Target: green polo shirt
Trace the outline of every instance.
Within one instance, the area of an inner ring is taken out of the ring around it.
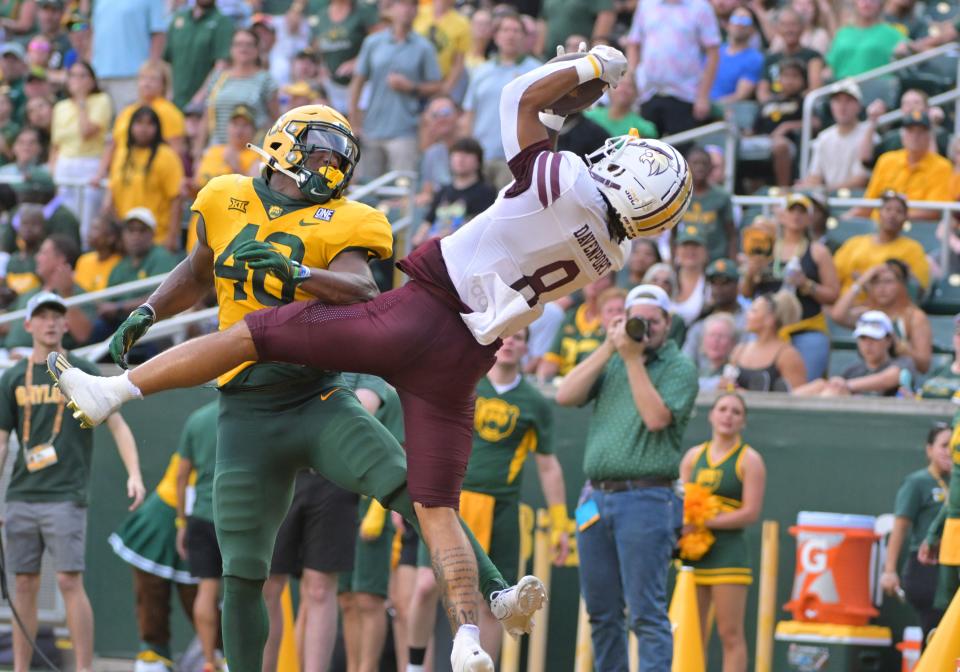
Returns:
[[[228,60],[234,29],[233,22],[214,8],[203,13],[199,19],[195,18],[191,8],[186,8],[174,14],[168,29],[164,57],[171,65],[173,86],[173,102],[182,110],[201,87],[217,60]]]
[[[196,473],[194,504],[190,516],[213,521],[213,488],[216,458],[217,436],[218,402],[214,401],[200,408],[189,416],[182,431],[178,452],[182,458],[190,461]]]
[[[898,491],[895,499],[894,512],[896,516],[909,519],[912,525],[910,535],[908,550],[913,553],[919,548],[928,530],[931,523],[937,515],[943,504],[946,497],[946,493],[937,480],[933,477],[928,469],[920,469],[908,475]]]
[[[24,358],[5,371],[0,379],[0,429],[9,432],[16,432],[21,443],[32,448],[52,441],[56,454],[56,462],[32,473],[26,468],[23,445],[15,454],[12,476],[6,495],[6,501],[39,502],[70,501],[85,505],[87,501],[94,432],[82,429],[65,404],[60,409],[61,395],[48,376],[45,364],[33,364],[31,386],[26,387],[26,373],[29,359]],[[74,366],[92,375],[99,375],[98,367],[86,360],[68,353],[68,361]],[[25,411],[28,403],[30,407],[30,429],[28,437],[24,430]],[[61,416],[59,432],[54,436],[53,432],[58,412]]]
[[[108,280],[108,287],[114,286],[168,272],[174,268],[178,262],[177,258],[164,248],[154,245],[142,259],[136,260],[129,256],[124,256],[111,271]],[[131,297],[116,297],[115,300],[124,300]],[[139,295],[136,291],[132,296]]]
[[[693,362],[681,352],[674,341],[668,340],[662,347],[647,356],[646,368],[654,387],[672,415],[672,422],[663,430],[654,433],[646,428],[633,400],[625,364],[619,354],[614,354],[588,395],[595,402],[585,447],[584,473],[590,480],[623,480],[639,478],[660,479],[676,479],[679,475],[679,466],[683,452],[682,438],[693,409],[698,389],[697,371]]]

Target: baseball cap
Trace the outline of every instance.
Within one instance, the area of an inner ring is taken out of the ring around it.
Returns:
[[[928,129],[931,127],[930,119],[926,112],[917,110],[915,110],[903,118],[902,125],[904,127],[917,126],[921,126]]]
[[[801,193],[792,193],[787,197],[786,206],[788,210],[795,206],[803,207],[808,214],[812,212],[813,208],[813,203],[808,195]]]
[[[701,245],[706,245],[706,240],[698,226],[690,224],[682,225],[677,228],[676,244],[693,243]]]
[[[708,281],[720,277],[735,281],[739,279],[739,272],[736,264],[728,258],[719,258],[710,263],[706,270],[705,275]]]
[[[894,333],[893,325],[890,319],[884,312],[876,310],[864,312],[857,321],[855,330],[853,334],[854,338],[866,337],[878,340],[882,339]]]
[[[846,79],[835,83],[831,88],[829,94],[831,98],[835,95],[842,93],[846,94],[852,97],[857,101],[862,103],[862,93],[860,87],[854,80]]]
[[[26,76],[26,81],[47,81],[48,78],[46,69],[42,67],[38,66],[32,66],[28,72]]]
[[[672,304],[666,292],[660,287],[656,285],[647,284],[637,286],[630,290],[626,298],[625,305],[625,311],[636,305],[653,305],[659,308],[665,312],[669,312],[672,308]]]
[[[13,55],[22,60],[25,58],[25,50],[22,44],[14,42],[7,42],[0,45],[0,57],[8,55]]]
[[[28,300],[26,310],[28,319],[32,318],[35,313],[42,307],[55,307],[63,313],[67,312],[67,307],[64,301],[60,296],[53,292],[47,291],[40,291]]]
[[[293,96],[313,98],[317,98],[317,92],[312,88],[308,82],[300,81],[285,85],[281,92],[289,96]]]
[[[899,200],[903,204],[904,208],[908,208],[907,196],[892,189],[887,189],[880,196],[881,201],[884,202],[891,200]]]
[[[249,105],[243,104],[238,104],[233,109],[230,116],[231,120],[237,117],[241,117],[245,119],[255,126],[256,126],[255,114],[253,110]]]
[[[157,228],[156,218],[150,209],[142,206],[133,208],[127,212],[123,219],[123,223],[125,224],[131,221],[140,221],[155,231]]]

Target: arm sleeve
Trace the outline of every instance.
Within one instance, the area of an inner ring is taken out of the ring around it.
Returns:
[[[554,454],[553,438],[553,412],[551,404],[540,395],[538,399],[537,419],[535,429],[537,433],[537,442],[536,453],[543,455],[550,455]]]
[[[424,54],[421,65],[422,67],[422,81],[433,82],[441,80],[443,78],[437,57],[436,50],[429,44],[424,50]]]
[[[701,49],[706,49],[715,47],[719,47],[722,41],[718,21],[711,5],[704,2],[700,9],[697,22],[699,38],[699,42]]]
[[[225,17],[218,23],[214,38],[213,47],[214,51],[213,56],[215,60],[225,60],[229,58],[230,45],[231,45],[234,32],[234,27],[232,21]]]
[[[511,81],[502,91],[500,101],[500,112],[502,143],[505,151],[505,155],[508,162],[518,156],[524,148],[519,145],[518,126],[519,105],[523,95],[530,86],[547,76],[565,69],[576,69],[575,60],[550,63],[546,63]]]
[[[627,37],[627,42],[631,44],[642,44],[644,37],[644,28],[642,16],[642,10],[643,0],[639,0],[632,19],[630,28]]]
[[[183,428],[178,447],[178,453],[182,458],[187,459],[196,465],[196,453],[193,439],[192,424],[192,418],[188,418],[187,422]]]
[[[671,412],[673,426],[684,427],[692,411],[699,388],[697,373],[693,363],[686,357],[678,358],[676,365],[671,367],[671,372],[654,386],[663,402]]]
[[[10,374],[12,370],[4,374],[0,379],[0,430],[11,432],[17,430],[17,408],[14,390],[15,377]]]
[[[369,208],[355,228],[352,235],[334,245],[329,246],[326,264],[330,263],[337,255],[349,248],[362,248],[370,251],[379,259],[388,259],[392,253],[393,236],[391,227],[385,216],[374,208]]]
[[[913,521],[920,509],[920,500],[918,488],[912,486],[911,480],[906,480],[901,486],[897,492],[894,505],[894,516],[907,518]]]
[[[376,34],[372,34],[363,40],[359,54],[358,54],[355,66],[355,72],[359,75],[365,78],[369,78],[371,69],[370,59],[371,57],[371,40],[374,39]]]
[[[104,135],[109,131],[110,125],[112,118],[112,104],[111,100],[107,94],[95,94],[89,98],[89,115],[91,120],[103,129]]]
[[[166,33],[168,25],[168,18],[166,14],[165,7],[166,3],[154,1],[150,3],[149,15],[150,33]]]

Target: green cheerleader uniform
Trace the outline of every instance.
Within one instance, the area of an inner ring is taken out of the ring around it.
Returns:
[[[175,453],[169,463],[165,474],[155,491],[148,496],[140,507],[128,517],[117,531],[110,535],[108,541],[116,554],[129,564],[147,573],[182,584],[195,584],[199,581],[190,575],[188,564],[176,552],[176,529],[175,525],[177,496],[176,482],[180,456]],[[191,473],[191,483],[195,477]]]
[[[748,585],[752,584],[752,573],[749,549],[744,528],[728,530],[710,530],[715,536],[715,542],[700,560],[688,563],[694,568],[695,582],[699,585],[733,584]],[[709,441],[703,444],[694,463],[691,480],[709,491],[720,499],[722,512],[734,511],[742,506],[742,462],[749,446],[742,441],[717,463],[712,462],[709,455]]]

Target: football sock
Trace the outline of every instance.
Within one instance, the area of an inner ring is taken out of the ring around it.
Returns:
[[[239,670],[261,670],[263,650],[268,637],[269,627],[268,615],[262,594],[263,580],[250,580],[226,575],[223,579],[223,603],[222,626],[225,659],[231,668]]]
[[[143,395],[141,391],[129,378],[129,371],[125,371],[119,378],[121,378],[123,382],[116,382],[121,398],[124,402],[136,399],[142,399]]]

